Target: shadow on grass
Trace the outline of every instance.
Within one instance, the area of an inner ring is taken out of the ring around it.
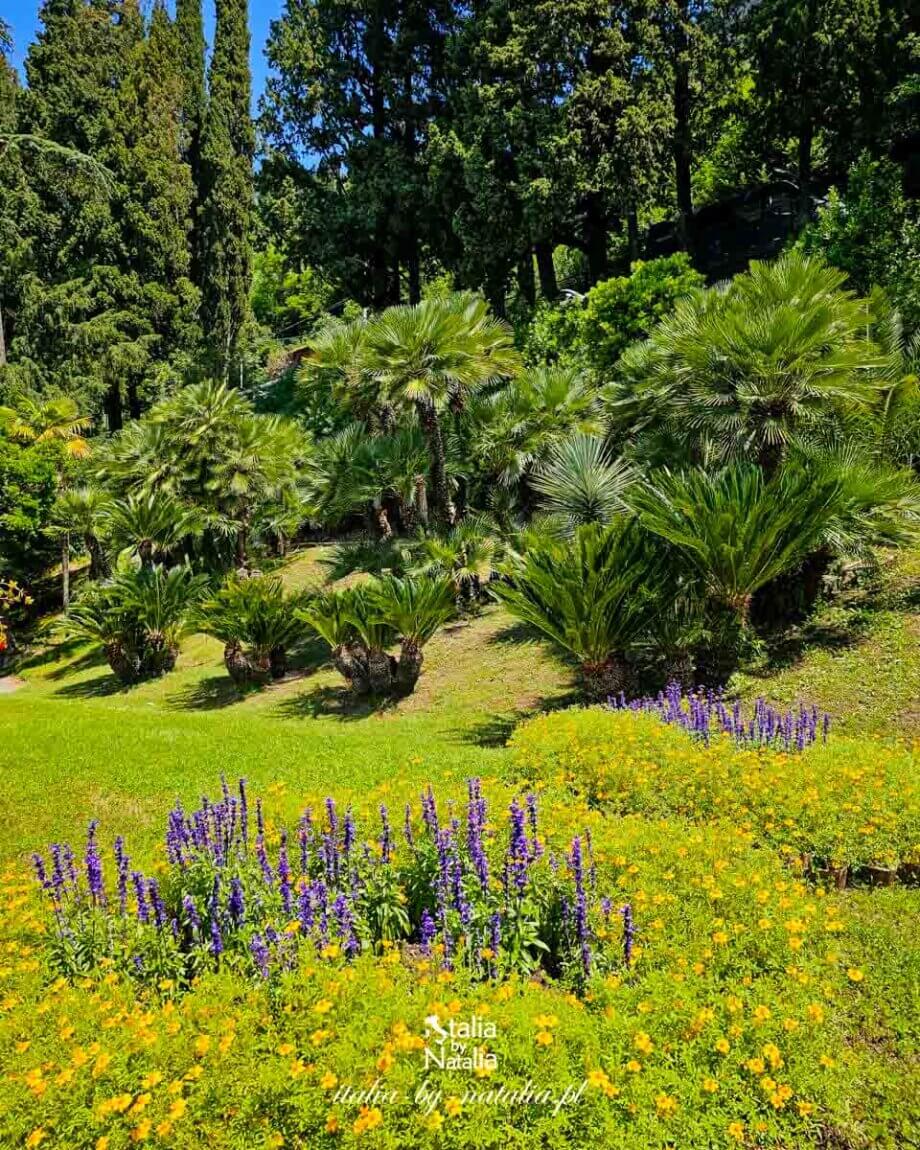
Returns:
[[[85,670],[104,665],[106,661],[103,652],[97,647],[87,648],[85,640],[79,639],[71,639],[46,645],[40,650],[26,656],[18,664],[18,670],[24,671],[37,670],[52,664],[58,664],[46,674],[47,681],[58,681]]]
[[[780,671],[788,669],[802,662],[811,651],[841,652],[856,647],[872,635],[874,616],[878,613],[859,606],[841,613],[836,611],[833,617],[816,617],[798,626],[764,636],[767,657],[763,665],[750,669],[748,673],[757,678],[767,678]]]
[[[333,717],[346,721],[356,721],[394,709],[397,701],[385,698],[375,699],[356,696],[346,686],[315,686],[309,691],[283,700],[273,711],[276,716],[295,719]]]
[[[252,694],[258,693],[259,688],[255,686],[248,690],[239,689],[228,676],[218,674],[200,680],[167,697],[164,705],[171,710],[205,711],[222,709],[241,701]]]
[[[513,645],[538,642],[544,638],[537,629],[524,622],[516,622],[503,627],[491,635],[488,640],[489,644],[502,645]]]
[[[484,716],[476,722],[454,732],[456,738],[460,742],[488,748],[499,748],[505,746],[515,728],[521,723],[540,714],[545,714],[569,708],[585,702],[583,695],[577,689],[573,688],[560,695],[538,701],[532,706],[519,709],[513,712],[493,713]]]
[[[108,674],[103,676],[71,683],[58,688],[52,693],[57,698],[81,699],[103,698],[131,690],[129,686],[123,683],[113,674]]]

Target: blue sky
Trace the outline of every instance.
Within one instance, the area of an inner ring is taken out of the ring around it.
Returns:
[[[281,14],[284,0],[250,0],[251,60],[253,79],[253,110],[261,94],[267,69],[263,49],[267,38],[270,21]],[[40,0],[3,0],[3,18],[12,28],[14,40],[13,62],[22,72],[22,66],[29,44],[37,32]],[[203,0],[206,25],[206,34],[209,44],[213,38],[213,0]],[[150,7],[142,0],[142,7]],[[171,8],[173,0],[167,0]]]

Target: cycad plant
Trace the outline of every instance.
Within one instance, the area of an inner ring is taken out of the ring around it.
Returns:
[[[297,614],[330,645],[334,665],[358,696],[379,696],[411,694],[420,675],[423,661],[422,648],[454,611],[453,583],[448,579],[386,577],[354,587],[326,592],[316,597]],[[390,655],[389,650],[399,640],[400,657]]]
[[[167,673],[175,666],[181,638],[192,629],[194,610],[208,586],[206,577],[194,574],[186,565],[167,569],[158,565],[121,571],[110,580],[91,586],[74,606],[62,625],[67,636],[101,645],[112,670],[121,681],[128,684]]]
[[[286,595],[281,577],[275,576],[257,576],[242,578],[234,575],[230,577],[216,593],[201,604],[198,616],[198,626],[201,631],[224,642],[223,658],[228,674],[238,686],[264,683],[271,679],[281,679],[287,672],[289,651],[303,635],[305,627],[294,611],[301,602],[300,597]]]
[[[508,582],[495,584],[495,592],[515,617],[527,622],[577,659],[586,696],[601,701],[630,687],[630,659],[637,645],[647,637],[651,626],[671,591],[661,576],[659,556],[636,520],[623,516],[604,526],[595,523],[577,528],[571,539],[532,545],[508,571]]]
[[[104,529],[105,517],[111,501],[107,493],[97,487],[86,485],[78,487],[62,489],[58,494],[54,509],[55,522],[62,531],[81,537],[90,561],[89,568],[89,578],[94,581],[106,577],[110,568],[109,559],[100,536]]]
[[[371,589],[370,596],[373,610],[395,631],[400,643],[400,654],[393,672],[393,688],[398,695],[412,694],[421,672],[423,663],[423,648],[436,631],[452,617],[455,611],[454,584],[450,578],[437,579],[422,577],[400,579],[389,575],[378,581]]]

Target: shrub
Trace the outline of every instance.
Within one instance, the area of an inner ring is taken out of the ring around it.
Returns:
[[[0,433],[0,569],[4,574],[22,578],[40,575],[53,554],[55,546],[47,529],[51,526],[57,483],[57,469],[60,462],[60,453],[56,443],[18,444]]]
[[[112,671],[126,685],[161,675],[174,669],[181,638],[192,629],[195,608],[206,590],[207,577],[193,574],[187,566],[166,569],[158,565],[121,571],[108,581],[91,585],[62,621],[61,630],[68,636],[102,646]]]
[[[916,757],[906,749],[864,740],[819,741],[799,754],[769,746],[739,745],[731,734],[714,735],[708,744],[650,714],[594,709],[536,718],[515,731],[511,743],[516,770],[528,780],[560,780],[606,812],[661,817],[677,816],[695,821],[728,820],[808,868],[876,867],[893,868],[918,861],[920,838],[920,791],[916,779]]]
[[[303,636],[306,627],[294,611],[302,596],[286,596],[280,576],[256,576],[244,579],[235,576],[227,580],[215,595],[201,604],[197,624],[200,630],[224,642],[224,663],[231,678],[240,686],[281,678],[286,674],[288,650]]]
[[[579,318],[579,338],[589,363],[599,373],[608,374],[629,344],[648,336],[656,323],[671,312],[677,299],[704,285],[704,277],[694,270],[686,253],[680,253],[646,262],[638,261],[632,265],[629,276],[618,276],[598,283],[587,293],[584,309]]]

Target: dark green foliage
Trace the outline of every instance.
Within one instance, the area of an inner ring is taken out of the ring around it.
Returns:
[[[249,37],[246,0],[218,0],[216,7],[216,30],[208,77],[209,99],[202,138],[200,219],[202,258],[202,314],[209,356],[216,377],[223,380],[239,364],[241,336],[248,317],[251,264],[252,164],[255,142],[250,113]]]

